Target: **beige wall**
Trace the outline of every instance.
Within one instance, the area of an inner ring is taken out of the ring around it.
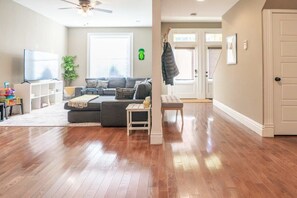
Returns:
[[[297,9],[297,1],[295,0],[266,0],[266,2],[264,6],[264,9]]]
[[[232,34],[237,33],[238,39],[238,63],[235,65],[226,65],[226,47],[225,39],[223,39],[223,50],[217,67],[215,72],[214,83],[214,99],[228,106],[238,112],[250,118],[259,123],[263,123],[263,83],[262,46],[262,10],[265,0],[241,0],[223,16],[222,25],[223,38]],[[246,52],[243,48],[243,41],[247,39],[249,48]]]
[[[67,50],[67,28],[52,21],[10,0],[1,0],[0,3],[0,66],[1,70],[0,75],[0,87],[2,87],[4,81],[8,81],[12,83],[21,83],[23,80],[23,50],[26,49],[45,51],[58,54],[61,56],[66,54]]]
[[[97,33],[95,32],[101,33],[105,32],[109,33],[113,33],[117,32],[122,33],[133,33],[133,40],[134,38],[133,45],[133,77],[151,77],[152,69],[152,28],[69,28],[68,39],[68,54],[77,56],[77,63],[80,65],[79,70],[79,78],[72,83],[75,85],[85,85],[85,77],[87,77],[87,34],[90,33]],[[138,48],[145,48],[145,60],[141,61],[138,60]]]

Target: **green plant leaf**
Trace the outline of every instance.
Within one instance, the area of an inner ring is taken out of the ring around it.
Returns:
[[[66,83],[66,84],[70,85],[70,82],[78,78],[79,75],[78,74],[76,70],[79,66],[79,65],[75,63],[76,56],[67,55],[63,57],[62,58],[62,63],[61,65],[64,70],[64,73],[62,73],[64,80]]]

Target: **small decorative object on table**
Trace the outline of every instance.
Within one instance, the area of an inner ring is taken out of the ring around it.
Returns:
[[[150,96],[146,97],[143,103],[144,107],[145,108],[149,108],[150,106]]]

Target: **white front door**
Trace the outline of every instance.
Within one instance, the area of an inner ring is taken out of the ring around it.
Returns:
[[[176,64],[179,70],[179,75],[174,78],[174,86],[170,86],[168,91],[170,95],[175,95],[181,98],[198,98],[198,89],[199,89],[197,80],[198,76],[198,55],[199,51],[198,46],[198,35],[195,30],[173,30],[169,35],[169,40],[171,44],[174,53],[175,59]]]
[[[273,61],[274,67],[274,113],[275,135],[297,135],[297,14],[273,14],[273,53],[274,57]]]
[[[181,98],[197,98],[197,72],[198,72],[196,56],[197,58],[197,48],[193,47],[174,47],[174,51],[176,63],[179,69],[179,74],[174,80],[174,85],[172,88],[172,95],[175,95]]]
[[[202,99],[207,98],[212,98],[212,75],[216,65],[219,55],[218,50],[220,51],[222,39],[222,35],[220,29],[172,29],[169,34],[169,41],[171,45],[174,52],[176,64],[179,69],[180,73],[174,80],[174,86],[168,86],[168,94],[175,95],[181,98],[198,98]]]
[[[213,75],[219,59],[222,49],[222,47],[220,46],[206,46],[206,70],[205,74],[206,80],[206,98],[213,98]]]

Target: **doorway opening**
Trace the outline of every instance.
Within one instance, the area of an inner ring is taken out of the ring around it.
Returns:
[[[168,94],[177,96],[180,98],[190,98],[199,99],[212,98],[213,74],[221,53],[222,45],[222,36],[221,29],[172,29],[169,33],[168,38],[173,50],[177,66],[180,72],[180,74],[174,78],[174,85],[168,87]]]

